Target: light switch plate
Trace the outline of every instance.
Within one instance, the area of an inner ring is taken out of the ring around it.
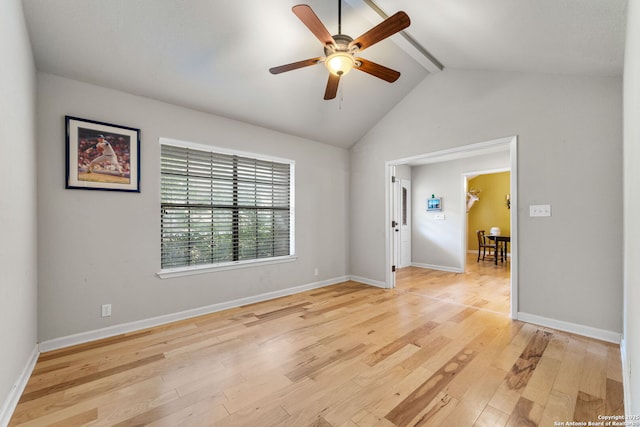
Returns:
[[[529,216],[532,217],[550,217],[551,215],[551,205],[547,204],[545,205],[530,205],[529,208],[530,211]]]

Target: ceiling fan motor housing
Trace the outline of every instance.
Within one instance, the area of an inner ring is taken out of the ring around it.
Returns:
[[[343,76],[352,68],[360,65],[359,61],[356,61],[354,54],[359,50],[357,45],[350,47],[350,43],[354,40],[350,36],[342,34],[332,36],[336,44],[327,44],[324,48],[324,52],[326,57],[325,61],[325,65],[332,74],[339,76]]]

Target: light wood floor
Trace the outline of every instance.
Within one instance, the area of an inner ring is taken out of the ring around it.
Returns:
[[[487,262],[476,264],[474,257],[465,275],[410,268],[399,270],[397,289],[385,290],[350,282],[57,351],[42,354],[11,421],[10,426],[145,426],[316,426],[553,426],[555,421],[598,420],[598,415],[624,414],[619,346],[510,320],[508,313],[508,267]]]

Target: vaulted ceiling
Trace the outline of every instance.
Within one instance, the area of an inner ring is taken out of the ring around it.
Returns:
[[[354,144],[392,108],[425,78],[440,71],[440,64],[447,68],[495,70],[604,76],[621,76],[623,64],[627,0],[374,0],[344,0],[342,8],[342,32],[355,38],[383,20],[380,13],[391,15],[402,9],[411,17],[411,26],[406,30],[367,49],[363,57],[401,72],[400,80],[391,84],[361,72],[354,71],[343,77],[335,100],[323,100],[328,73],[322,64],[276,75],[267,72],[270,67],[323,55],[322,45],[290,9],[299,2],[287,0],[22,0],[38,70],[235,119],[346,148]],[[332,35],[338,32],[338,0],[307,0]]]

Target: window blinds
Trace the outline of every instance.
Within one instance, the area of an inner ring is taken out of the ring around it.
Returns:
[[[215,264],[291,255],[291,202],[291,164],[201,150],[193,148],[161,144],[161,264],[163,269],[208,264]]]

